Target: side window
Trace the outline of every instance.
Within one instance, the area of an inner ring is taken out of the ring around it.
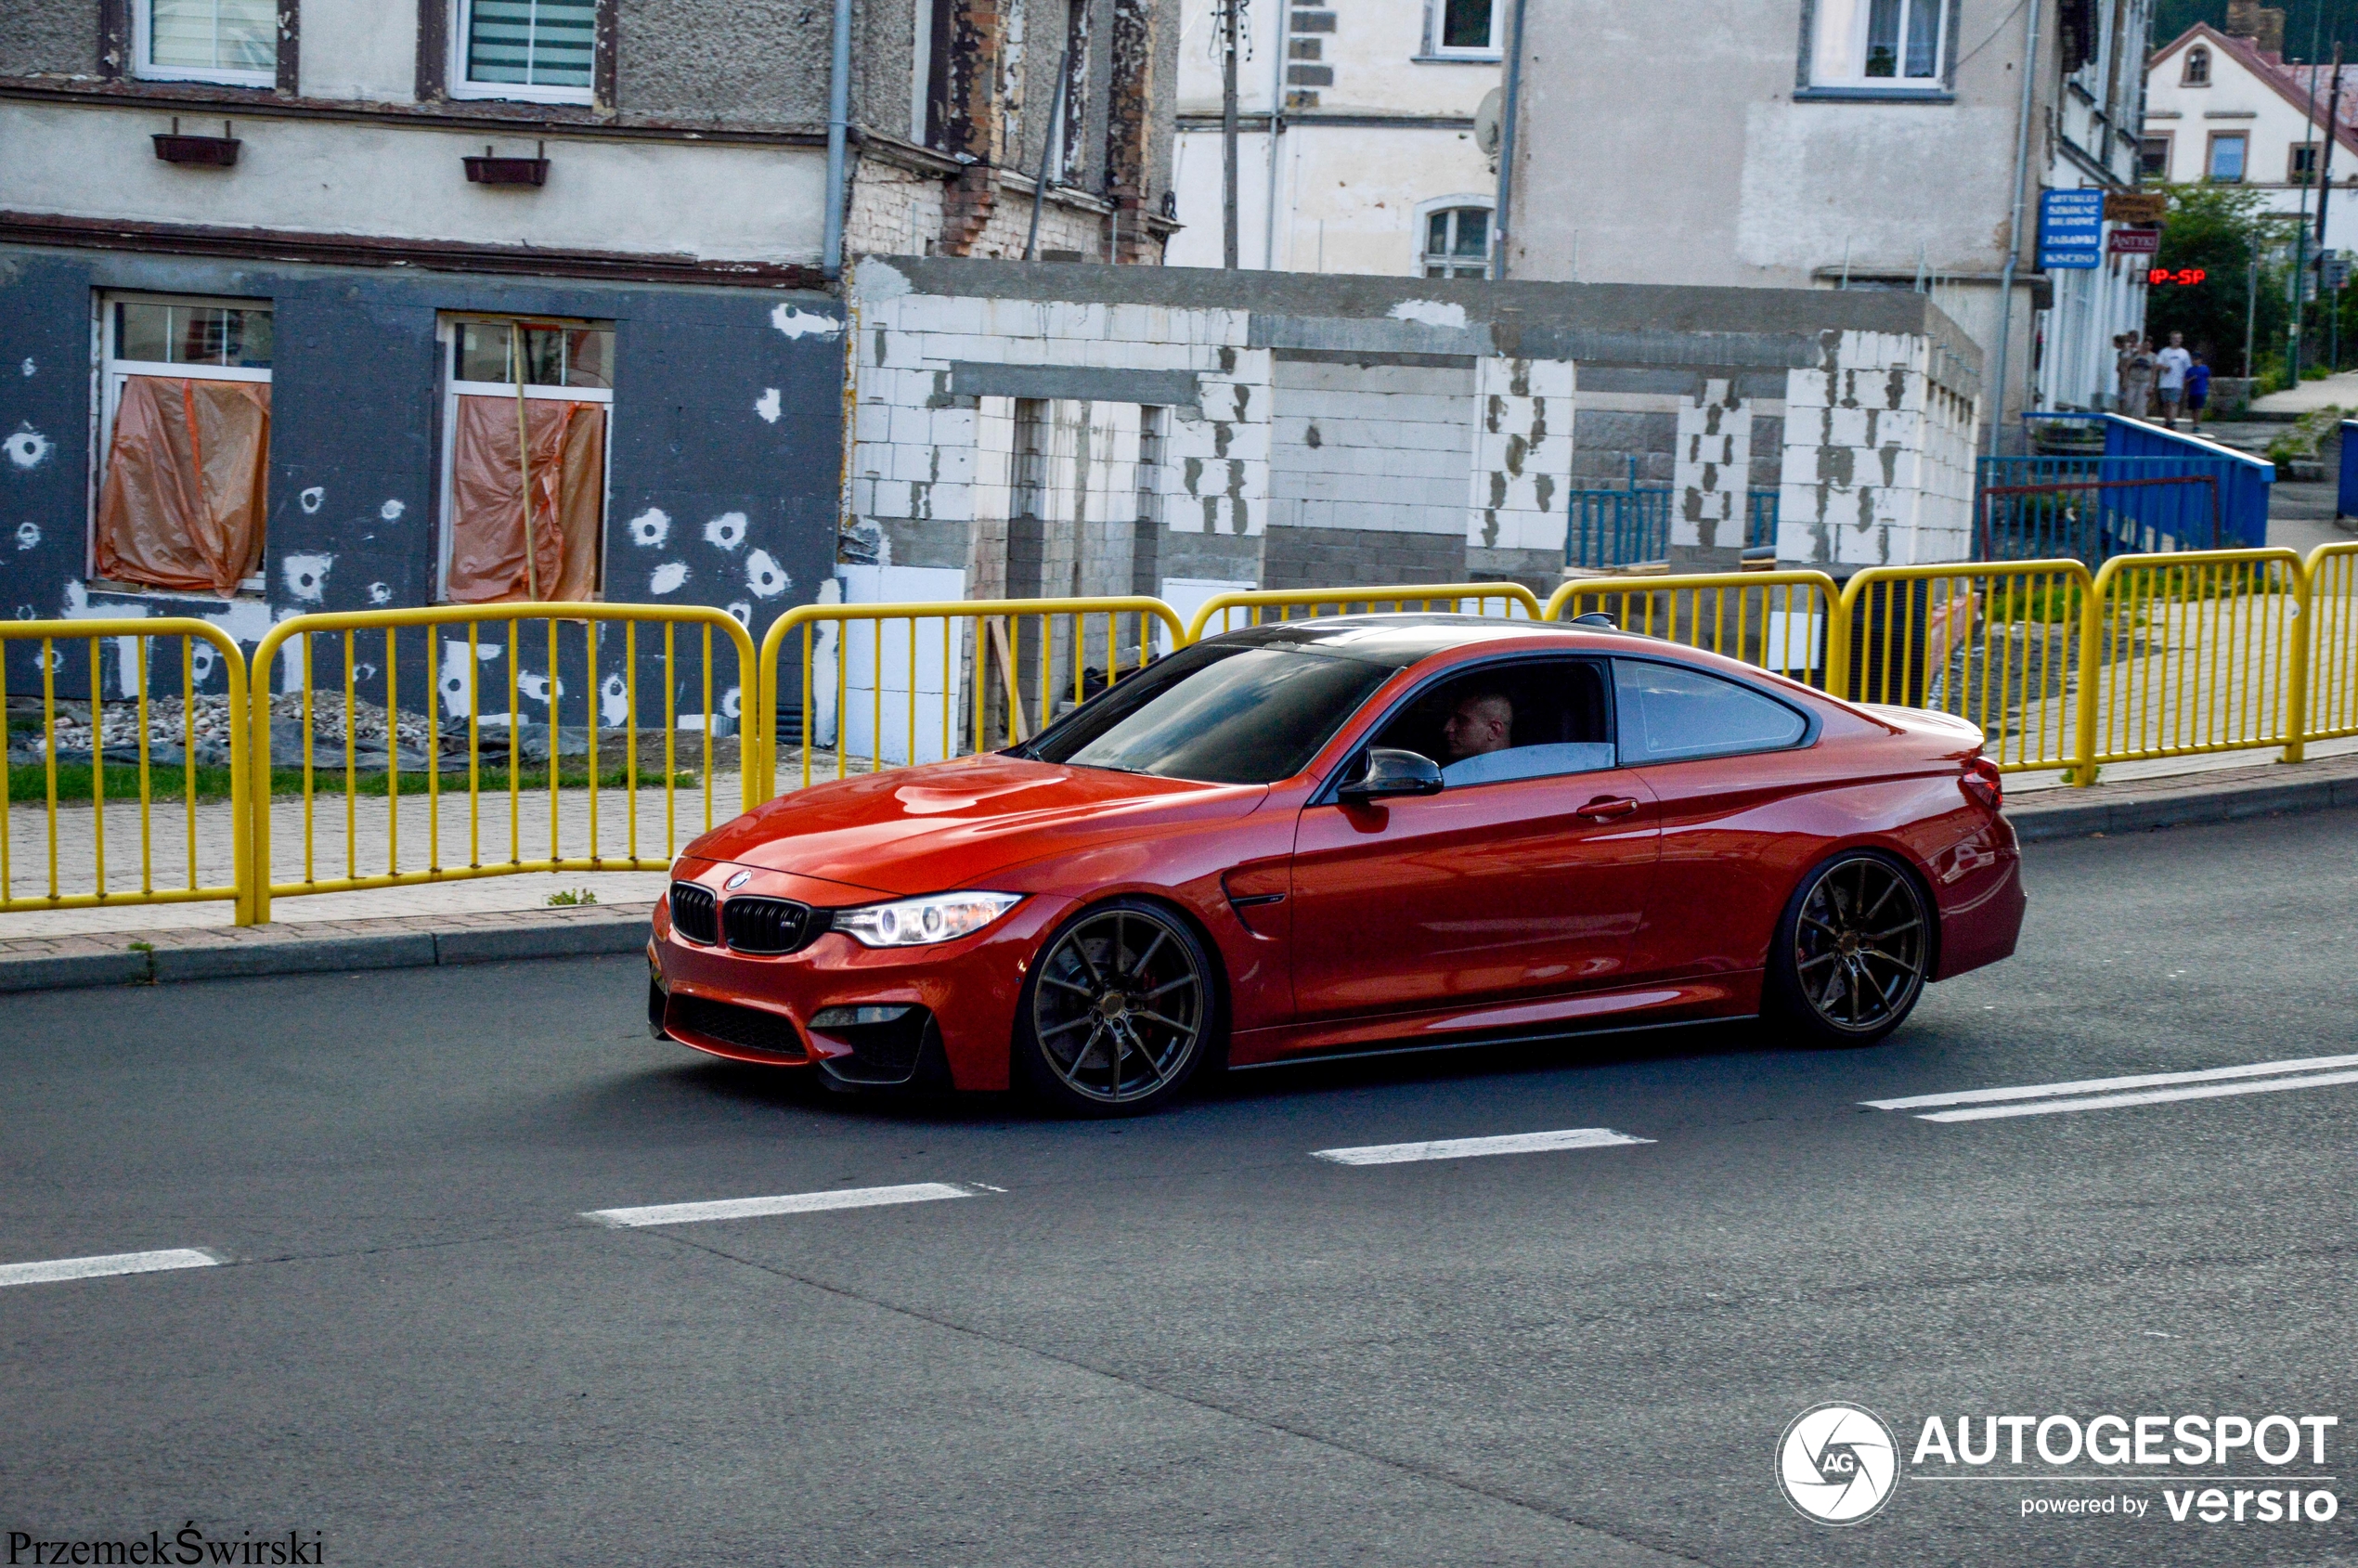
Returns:
[[[1381,728],[1373,745],[1414,751],[1439,763],[1447,787],[1590,771],[1616,766],[1610,691],[1602,660],[1550,659],[1483,667],[1441,682],[1415,697]]]
[[[1782,748],[1798,743],[1808,729],[1806,719],[1791,707],[1743,686],[1699,670],[1666,663],[1615,659],[1614,667],[1622,755],[1630,763],[1662,762]]]

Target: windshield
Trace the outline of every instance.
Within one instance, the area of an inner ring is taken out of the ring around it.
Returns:
[[[1041,736],[1025,753],[1043,760],[1220,784],[1269,784],[1295,775],[1393,671],[1388,665],[1289,647],[1209,643],[1185,650],[1123,680]]]

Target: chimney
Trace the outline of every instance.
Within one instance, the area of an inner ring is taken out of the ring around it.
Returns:
[[[2281,58],[2286,11],[2281,7],[2261,6],[2255,0],[2229,0],[2224,31],[2230,35],[2250,41],[2260,52]]]

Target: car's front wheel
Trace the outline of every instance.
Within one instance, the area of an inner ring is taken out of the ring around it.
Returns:
[[[1876,851],[1858,850],[1834,857],[1816,867],[1802,880],[1781,915],[1770,954],[1765,998],[1767,1015],[1811,1045],[1846,1046],[1872,1043],[1897,1029],[1917,1004],[1927,978],[1932,943],[1931,911],[1915,877],[1896,859]]]
[[[1048,941],[1028,977],[1017,1010],[1016,1061],[1023,1081],[1039,1097],[1069,1113],[1095,1116],[1133,1115],[1163,1106],[1179,1093],[1214,1048],[1221,1014],[1212,960],[1189,926],[1173,913],[1147,901],[1125,899],[1092,906],[1069,920]]]

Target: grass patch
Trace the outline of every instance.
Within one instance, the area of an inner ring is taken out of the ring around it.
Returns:
[[[45,764],[11,764],[8,769],[9,798],[13,804],[39,803],[48,797]],[[89,801],[93,797],[93,768],[87,763],[61,763],[57,769],[59,801]],[[187,776],[182,766],[154,763],[149,770],[151,801],[183,802]],[[228,800],[231,796],[231,771],[227,767],[200,767],[195,770],[195,799],[200,803]],[[131,765],[109,763],[104,770],[104,788],[109,800],[136,800],[139,793],[138,769]],[[302,770],[273,769],[270,790],[274,797],[300,797],[304,789]],[[313,775],[314,798],[343,795],[343,771],[320,768]],[[355,796],[382,797],[386,795],[389,773],[361,771],[355,778]],[[484,795],[507,794],[511,785],[504,767],[486,766],[479,772],[479,788]],[[402,771],[398,792],[405,797],[429,794],[429,777],[421,771]],[[517,776],[517,787],[523,792],[546,791],[551,784],[547,770],[525,768]],[[600,789],[623,789],[628,781],[626,770],[618,766],[600,771]],[[463,771],[441,774],[442,794],[465,796],[468,775]],[[588,769],[561,769],[557,781],[559,788],[587,788]],[[659,769],[640,771],[640,790],[661,791],[664,776]],[[700,787],[700,776],[683,771],[674,776],[678,788]]]

